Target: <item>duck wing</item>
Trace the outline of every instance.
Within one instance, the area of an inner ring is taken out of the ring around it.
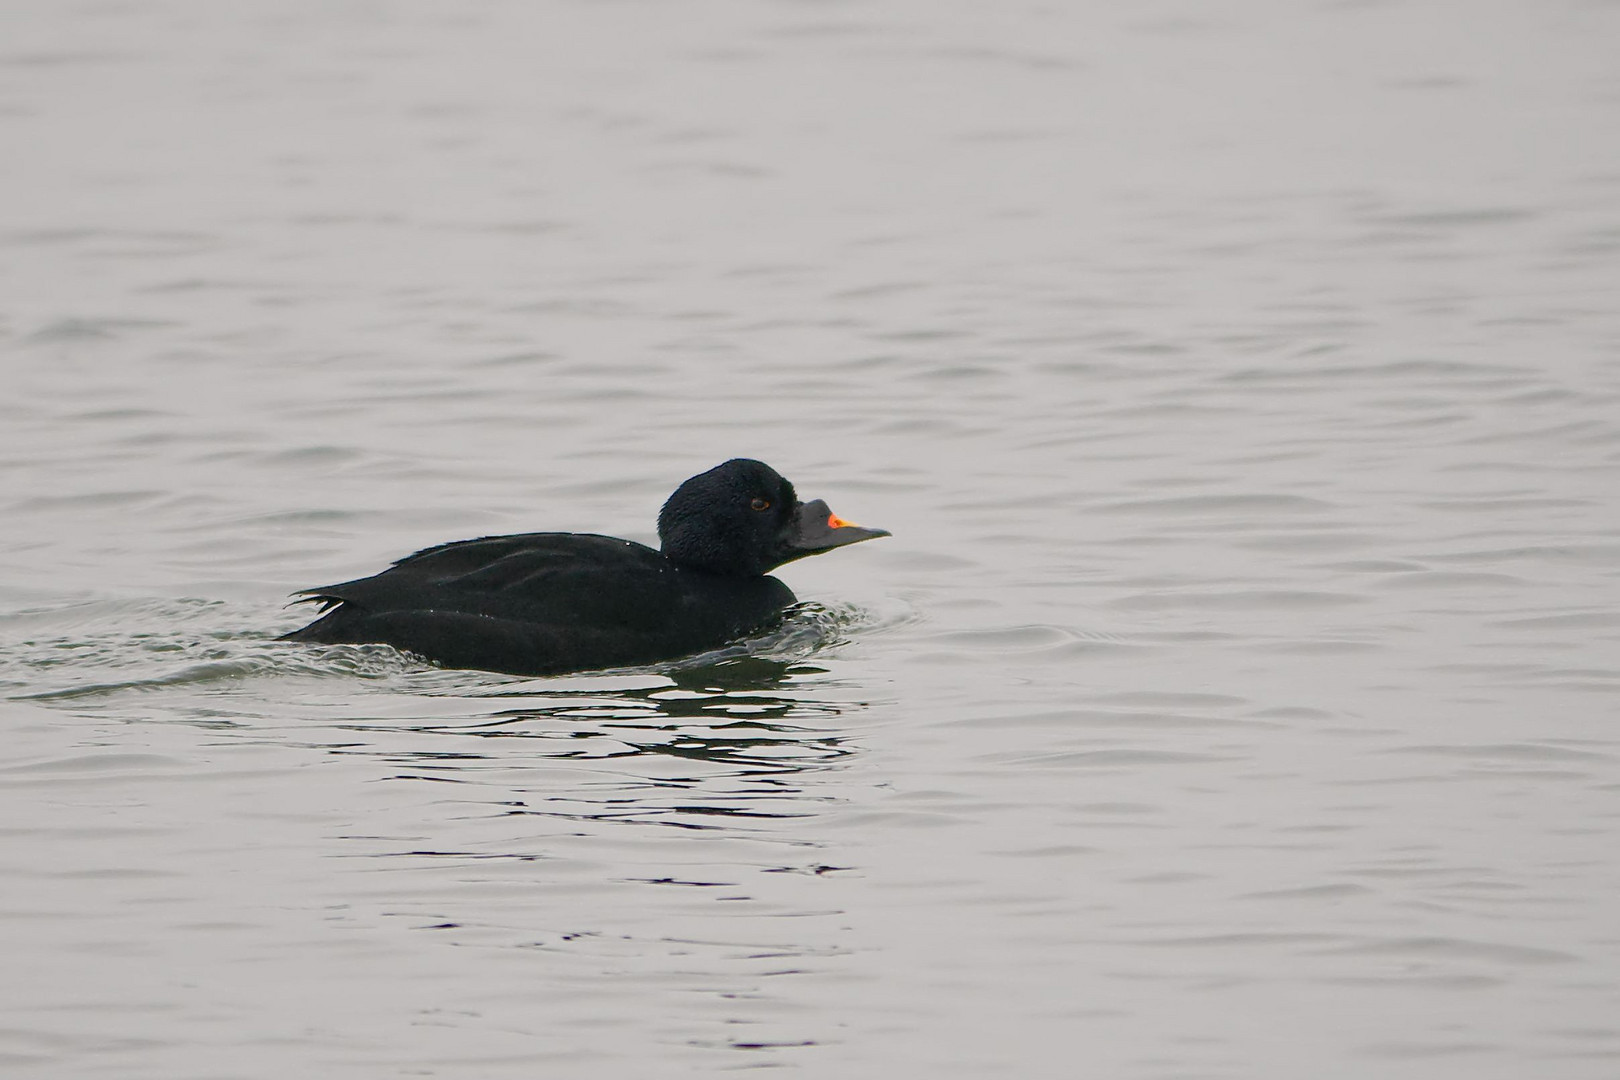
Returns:
[[[324,610],[343,602],[377,611],[440,605],[445,601],[489,613],[523,606],[564,604],[567,596],[558,594],[558,588],[593,580],[598,586],[615,581],[632,582],[647,574],[657,574],[670,564],[661,554],[639,543],[593,534],[533,533],[459,541],[426,548],[396,561],[388,570],[365,578],[298,591],[299,602],[321,603]]]
[[[531,675],[644,664],[714,648],[768,622],[795,599],[786,586],[773,577],[732,578],[681,568],[653,549],[630,541],[591,534],[533,533],[468,540],[422,549],[374,576],[301,591],[301,601],[322,604],[323,617],[285,639],[321,643],[387,643],[447,665]]]

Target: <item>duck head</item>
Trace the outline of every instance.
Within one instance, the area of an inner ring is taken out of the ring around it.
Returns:
[[[684,567],[735,576],[760,576],[787,562],[868,539],[891,535],[887,530],[866,528],[839,519],[821,499],[801,504],[792,484],[763,462],[735,458],[684,482],[665,503],[657,521],[662,553]]]

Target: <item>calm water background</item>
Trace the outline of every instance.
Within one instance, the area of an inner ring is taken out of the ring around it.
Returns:
[[[0,11],[0,829],[0,1068],[12,1077],[652,1077],[766,1068],[804,1076],[1231,1077],[1617,1077],[1620,1066],[1620,7],[1611,2],[990,4],[929,2],[31,3]],[[783,572],[813,610],[739,659],[687,669],[535,681],[426,669],[384,648],[310,649],[271,641],[300,622],[288,591],[364,573],[429,542],[550,527],[650,538],[657,505],[680,480],[734,454],[762,457],[842,514],[896,534]]]

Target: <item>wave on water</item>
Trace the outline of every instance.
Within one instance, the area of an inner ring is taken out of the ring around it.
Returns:
[[[0,617],[0,695],[105,722],[145,723],[161,718],[211,729],[232,729],[348,755],[375,755],[447,778],[468,779],[475,762],[586,758],[634,770],[631,761],[652,760],[696,775],[777,776],[834,766],[853,752],[838,717],[866,700],[847,700],[815,659],[882,620],[854,605],[800,604],[764,633],[694,657],[638,668],[535,678],[439,667],[386,645],[310,645],[276,640],[272,614],[227,602],[155,599],[81,604]]]
[[[887,620],[856,606],[807,603],[795,606],[778,625],[753,636],[698,655],[646,666],[534,679],[481,671],[446,669],[387,645],[311,645],[278,641],[271,631],[241,629],[271,621],[221,601],[192,599],[149,599],[88,602],[0,615],[0,691],[13,699],[68,703],[129,692],[227,687],[248,679],[352,679],[389,682],[393,691],[433,695],[505,696],[532,685],[606,677],[616,684],[645,678],[683,680],[713,669],[729,669],[732,680],[742,672],[769,669],[777,673],[848,642],[858,630],[881,628]]]

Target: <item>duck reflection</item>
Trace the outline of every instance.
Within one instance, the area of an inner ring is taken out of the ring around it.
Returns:
[[[599,702],[591,711],[606,706],[618,714],[599,721],[600,733],[622,743],[622,749],[605,756],[659,755],[739,769],[746,775],[790,772],[829,765],[850,753],[841,736],[827,729],[827,723],[839,717],[844,707],[809,692],[806,683],[825,673],[824,668],[751,657],[667,671],[672,685],[634,688],[613,693],[616,703]],[[560,700],[549,708],[516,710],[505,715],[512,724],[579,716],[578,704]]]
[[[606,760],[645,757],[676,759],[717,767],[732,776],[763,777],[832,766],[853,752],[835,725],[851,703],[834,700],[824,668],[805,663],[749,656],[669,668],[655,676],[606,677],[603,685],[534,688],[532,683],[500,695],[505,700],[520,699],[523,706],[486,714],[479,719],[409,725],[414,732],[482,739],[524,740],[523,750],[550,758]],[[488,753],[465,744],[412,754],[418,764],[427,756],[444,762],[489,758]],[[696,779],[660,776],[653,783],[670,784]],[[499,753],[511,765],[517,757],[510,746]]]
[[[866,707],[845,695],[857,692],[810,662],[727,656],[649,673],[608,674],[567,680],[486,685],[479,694],[434,695],[435,718],[349,728],[369,733],[363,748],[350,744],[336,752],[375,755],[392,767],[380,780],[411,785],[424,798],[404,800],[421,823],[381,838],[369,830],[352,838],[366,857],[435,863],[525,862],[547,867],[537,882],[590,890],[612,885],[719,890],[734,903],[782,893],[779,875],[822,876],[848,867],[807,824],[850,798],[843,769],[859,751],[848,729],[848,713]],[[442,714],[444,707],[478,709],[453,718]],[[508,707],[490,713],[492,699]]]
[[[838,797],[820,781],[857,752],[842,727],[845,712],[865,706],[839,699],[842,686],[813,664],[756,657],[729,657],[649,673],[570,680],[565,684],[525,683],[500,687],[499,700],[521,706],[459,718],[365,726],[371,737],[365,750],[350,745],[339,752],[376,754],[405,768],[388,779],[461,784],[456,801],[486,803],[498,819],[538,817],[567,820],[585,826],[650,825],[714,835],[762,837],[772,822],[813,816]],[[512,857],[506,836],[477,857]],[[459,698],[487,708],[491,697]],[[782,838],[787,847],[797,848],[803,840]]]

